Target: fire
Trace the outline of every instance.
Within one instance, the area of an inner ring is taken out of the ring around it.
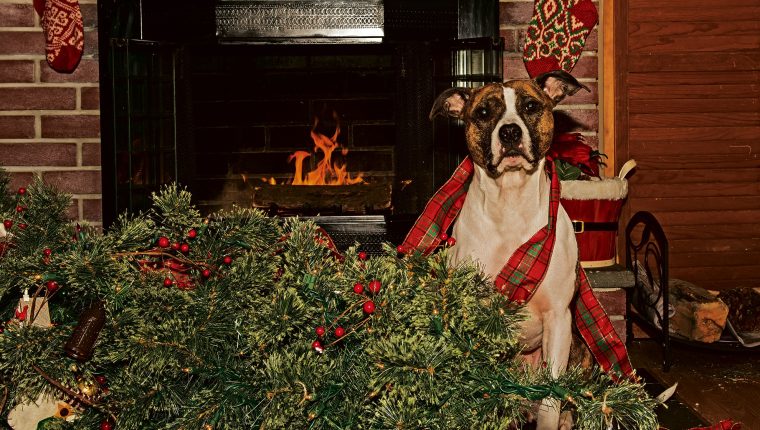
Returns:
[[[320,121],[316,116],[310,134],[315,147],[313,153],[298,151],[289,156],[289,161],[295,161],[295,169],[291,185],[350,185],[364,182],[362,173],[358,173],[354,178],[347,170],[347,166],[331,159],[335,150],[339,148],[344,156],[348,153],[347,148],[341,148],[337,141],[341,131],[337,113],[333,111],[333,117],[336,122],[335,132],[329,137],[316,131]],[[321,151],[323,156],[314,169],[304,174],[304,160],[309,157],[317,155]]]

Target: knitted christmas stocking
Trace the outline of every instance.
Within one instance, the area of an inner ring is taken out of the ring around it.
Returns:
[[[527,71],[532,78],[544,73],[561,69],[569,73],[577,61],[584,47],[586,38],[596,23],[598,18],[597,11],[591,0],[535,0],[533,17],[528,26],[523,54],[523,58]]]
[[[51,68],[60,73],[73,73],[80,61],[83,50],[84,41],[82,17],[78,0],[34,0],[34,6],[40,17],[46,41],[46,53],[47,61]]]

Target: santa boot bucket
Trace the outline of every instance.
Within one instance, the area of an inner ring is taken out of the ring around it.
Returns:
[[[579,248],[579,257],[583,268],[593,268],[610,266],[616,264],[616,239],[620,214],[628,190],[627,175],[636,165],[635,160],[629,160],[622,168],[618,177],[595,180],[580,180],[562,181],[561,196],[561,202],[573,223]]]

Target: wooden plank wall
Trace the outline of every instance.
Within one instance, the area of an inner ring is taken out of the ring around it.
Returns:
[[[615,2],[617,82],[616,166],[633,157],[640,166],[630,181],[629,201],[622,220],[641,210],[651,211],[661,221],[670,242],[671,258],[671,276],[687,280],[712,290],[743,286],[760,287],[760,2],[756,0],[632,0]]]

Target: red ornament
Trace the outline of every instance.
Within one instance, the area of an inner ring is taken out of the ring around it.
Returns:
[[[353,289],[354,293],[358,294],[362,294],[364,291],[364,287],[360,282],[359,284],[358,282],[354,284]]]
[[[363,251],[362,251],[358,253],[358,257],[361,261],[365,261],[367,258],[367,253]]]
[[[232,257],[228,255],[223,257],[223,263],[226,265],[230,265],[232,262]]]
[[[448,239],[448,235],[444,232],[439,235],[440,240],[445,241]]]
[[[107,384],[107,380],[105,376],[103,375],[95,375],[94,378],[95,380],[101,387],[106,385]]]
[[[19,213],[24,211],[26,207],[18,205],[16,208],[16,212],[18,212]]]
[[[21,195],[25,195],[27,191],[25,188],[22,187],[18,189],[18,194]]]
[[[163,236],[161,236],[158,240],[158,246],[162,248],[168,248],[170,245],[170,241],[167,237]]]
[[[52,250],[50,248],[46,248],[42,250],[43,256],[48,257],[52,254]]]
[[[372,314],[376,311],[376,307],[373,301],[368,301],[364,303],[363,307],[363,311],[367,314]]]
[[[211,275],[211,270],[209,269],[204,269],[202,272],[202,276],[205,278],[209,278]]]
[[[100,426],[99,425],[100,430],[113,430],[114,426],[113,425],[110,421],[106,420],[102,420],[104,421],[101,421]]]
[[[182,243],[180,246],[180,251],[185,254],[186,254],[190,251],[190,247],[189,246],[187,243]]]
[[[171,249],[176,251],[180,249],[180,244],[177,242],[175,242],[171,244]]]
[[[450,237],[446,240],[446,244],[451,247],[452,245],[453,247],[456,243],[456,239],[454,237]]]
[[[190,229],[187,234],[187,236],[189,239],[193,239],[197,237],[197,231],[194,229]]]
[[[168,277],[164,279],[163,284],[165,287],[169,287],[173,285],[173,280],[170,278]]]
[[[324,326],[319,326],[317,327],[316,327],[315,331],[317,335],[317,336],[322,337],[326,332],[326,330]]]
[[[6,229],[10,229],[13,225],[13,221],[11,220],[5,220],[4,219],[3,224]]]
[[[46,287],[49,294],[52,294],[56,292],[59,287],[59,286],[56,281],[52,280],[46,282]]]
[[[20,223],[19,222],[18,227],[23,230],[27,228],[29,226],[25,223]]]
[[[312,343],[312,347],[316,352],[320,353],[324,352],[324,349],[320,341],[317,340]]]
[[[382,285],[380,281],[375,279],[371,281],[368,285],[368,290],[373,294],[377,294],[380,292],[381,288]]]
[[[345,330],[344,328],[339,326],[334,331],[334,333],[335,337],[340,338],[344,336],[345,334]]]
[[[401,245],[398,245],[396,249],[397,249],[397,252],[401,254],[405,254],[406,252],[405,248]]]

